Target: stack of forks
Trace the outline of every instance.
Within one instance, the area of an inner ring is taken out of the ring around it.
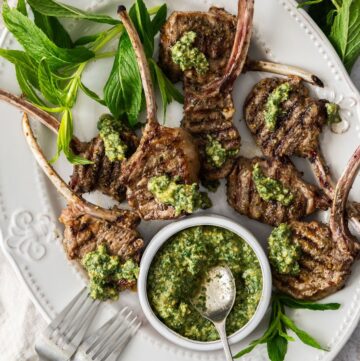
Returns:
[[[100,329],[83,341],[85,335],[93,319],[97,312],[100,302],[90,298],[85,287],[56,318],[52,322],[37,341],[35,346],[35,350],[39,356],[40,361],[66,361],[72,359],[85,361],[89,360],[94,361],[116,361],[130,340],[136,333],[142,324],[128,307],[123,308],[120,312],[103,325]]]

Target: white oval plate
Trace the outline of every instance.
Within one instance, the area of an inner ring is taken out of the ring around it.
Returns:
[[[78,268],[71,266],[67,260],[60,244],[62,227],[56,220],[64,203],[38,169],[22,136],[20,124],[21,113],[8,105],[0,103],[0,142],[0,210],[1,244],[18,275],[26,284],[32,299],[47,320],[52,319],[57,312],[61,310],[83,285],[84,281]],[[303,67],[318,75],[326,85],[324,89],[313,89],[316,95],[341,103],[343,117],[349,125],[349,131],[339,136],[326,130],[322,138],[322,146],[326,157],[336,177],[340,175],[347,161],[359,142],[360,97],[331,45],[304,11],[299,11],[294,0],[256,0],[255,27],[250,56],[257,59],[265,58]],[[290,344],[287,359],[294,361],[331,361],[350,336],[360,317],[360,268],[357,263],[345,289],[325,300],[342,303],[340,311],[318,312],[299,310],[289,313],[298,324],[330,348],[331,352],[324,352],[305,346],[299,341]],[[203,353],[192,352],[172,345],[157,334],[144,320],[144,325],[127,349],[122,360],[152,360],[156,357],[157,361],[180,360],[221,360],[223,355],[219,352]],[[235,92],[237,111],[235,122],[239,127],[242,137],[242,155],[252,155],[258,153],[244,124],[240,121],[243,101],[253,85],[266,74],[248,73],[241,76],[237,82]],[[105,109],[81,95],[75,110],[75,129],[80,139],[89,140],[96,132],[96,121]],[[211,195],[214,205],[210,212],[230,217],[245,226],[264,243],[270,231],[269,227],[240,216],[227,205],[223,184],[215,195]],[[171,10],[206,10],[212,5],[222,6],[236,14],[237,0],[172,0],[167,2]],[[112,62],[107,60],[92,64],[85,75],[85,83],[100,94]],[[18,93],[13,66],[0,59],[0,85],[10,91]],[[122,294],[119,303],[110,306],[106,305],[101,317],[123,304],[129,304],[142,316],[136,293]],[[54,153],[55,140],[52,134],[42,127],[37,126],[37,134],[49,158]],[[93,1],[90,9],[114,15],[118,1]],[[144,222],[139,229],[148,241],[166,222]],[[168,112],[168,125],[178,125],[182,114],[181,106],[173,104]],[[244,341],[232,347],[235,353],[264,331],[268,320],[264,320],[261,326]],[[256,349],[243,360],[267,360],[267,353],[264,346]],[[62,159],[55,165],[66,180],[72,168]],[[14,48],[15,44],[11,36],[3,33],[0,39],[3,47]],[[77,23],[71,25],[76,32],[89,30],[95,34],[97,25],[86,24],[87,28],[76,29]],[[65,1],[81,8],[88,8],[89,0]],[[306,178],[312,179],[306,162],[296,160],[297,165],[305,171]],[[111,204],[101,196],[95,193],[90,199],[106,206]],[[147,0],[148,6],[159,5],[162,0]],[[130,5],[130,0],[126,0],[124,5]]]

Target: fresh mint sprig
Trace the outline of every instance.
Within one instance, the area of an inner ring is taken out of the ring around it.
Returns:
[[[135,54],[128,36],[125,32],[120,38],[117,53],[110,76],[104,88],[104,98],[107,105],[114,116],[119,117],[126,116],[131,126],[135,126],[144,104],[144,98],[141,80]],[[170,81],[153,59],[154,51],[154,40],[156,35],[166,20],[167,16],[167,6],[163,5],[157,9],[157,13],[152,20],[150,16],[151,12],[147,9],[143,0],[136,0],[135,4],[129,9],[129,14],[144,46],[145,51],[149,64],[153,80],[161,94],[164,117],[165,119],[167,106],[174,100],[183,103],[183,96]]]
[[[355,62],[360,54],[360,0],[312,0],[308,1],[304,1],[298,6],[303,7],[307,5],[310,6],[309,13],[315,21],[329,38],[349,72],[350,72]]]
[[[272,361],[283,361],[287,352],[288,346],[288,342],[296,341],[292,336],[288,335],[287,331],[290,330],[305,344],[312,347],[326,351],[327,349],[324,347],[315,339],[305,331],[301,329],[287,316],[285,307],[296,309],[306,309],[319,311],[332,310],[336,310],[340,308],[340,304],[334,303],[323,304],[314,302],[294,299],[286,295],[276,293],[273,296],[271,306],[271,314],[268,328],[260,338],[251,342],[249,346],[236,354],[233,358],[239,358],[252,351],[257,346],[261,344],[267,344],[267,348],[269,359]]]
[[[95,14],[52,0],[27,0],[34,15],[34,22],[28,16],[25,0],[18,0],[17,8],[10,8],[5,0],[2,11],[5,24],[25,51],[0,49],[0,55],[15,65],[17,80],[24,96],[36,106],[51,113],[57,113],[61,120],[57,144],[57,152],[52,161],[56,160],[62,152],[72,164],[89,164],[88,160],[73,154],[70,145],[73,135],[73,120],[72,109],[76,102],[80,90],[95,101],[107,106],[115,117],[126,115],[130,124],[135,126],[144,103],[142,86],[135,56],[130,41],[126,42],[127,35],[121,22],[106,15]],[[149,55],[153,56],[154,46],[154,38],[165,21],[167,14],[166,5],[147,10],[142,0],[137,0],[131,10],[132,18],[135,23]],[[104,91],[104,100],[84,84],[82,76],[88,64],[95,59],[115,57],[113,69]],[[69,18],[113,25],[108,29],[98,33],[85,36],[73,41],[67,31],[57,18]],[[164,110],[173,99],[181,101],[182,96],[165,76],[159,68],[156,72],[156,79],[164,102]],[[101,52],[103,48],[117,37],[120,37],[118,52]]]

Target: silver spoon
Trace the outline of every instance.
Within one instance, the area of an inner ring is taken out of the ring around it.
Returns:
[[[199,313],[205,318],[212,322],[216,328],[222,341],[226,357],[226,361],[231,361],[233,360],[227,338],[226,331],[226,320],[235,302],[236,290],[235,280],[231,271],[227,266],[218,266],[210,269],[207,273],[200,287],[198,292],[193,299],[192,303]]]

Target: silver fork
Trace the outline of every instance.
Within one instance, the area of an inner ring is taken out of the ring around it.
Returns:
[[[96,311],[100,303],[99,301],[95,301],[88,296],[88,292],[85,287],[70,303],[51,323],[37,341],[35,346],[35,350],[39,356],[40,360],[59,361],[67,361],[73,356],[83,339],[88,328],[96,313]]]
[[[78,360],[107,361],[116,361],[131,339],[136,333],[142,324],[128,307],[124,307],[120,313],[116,315],[107,322],[98,330],[81,344],[75,359]]]

